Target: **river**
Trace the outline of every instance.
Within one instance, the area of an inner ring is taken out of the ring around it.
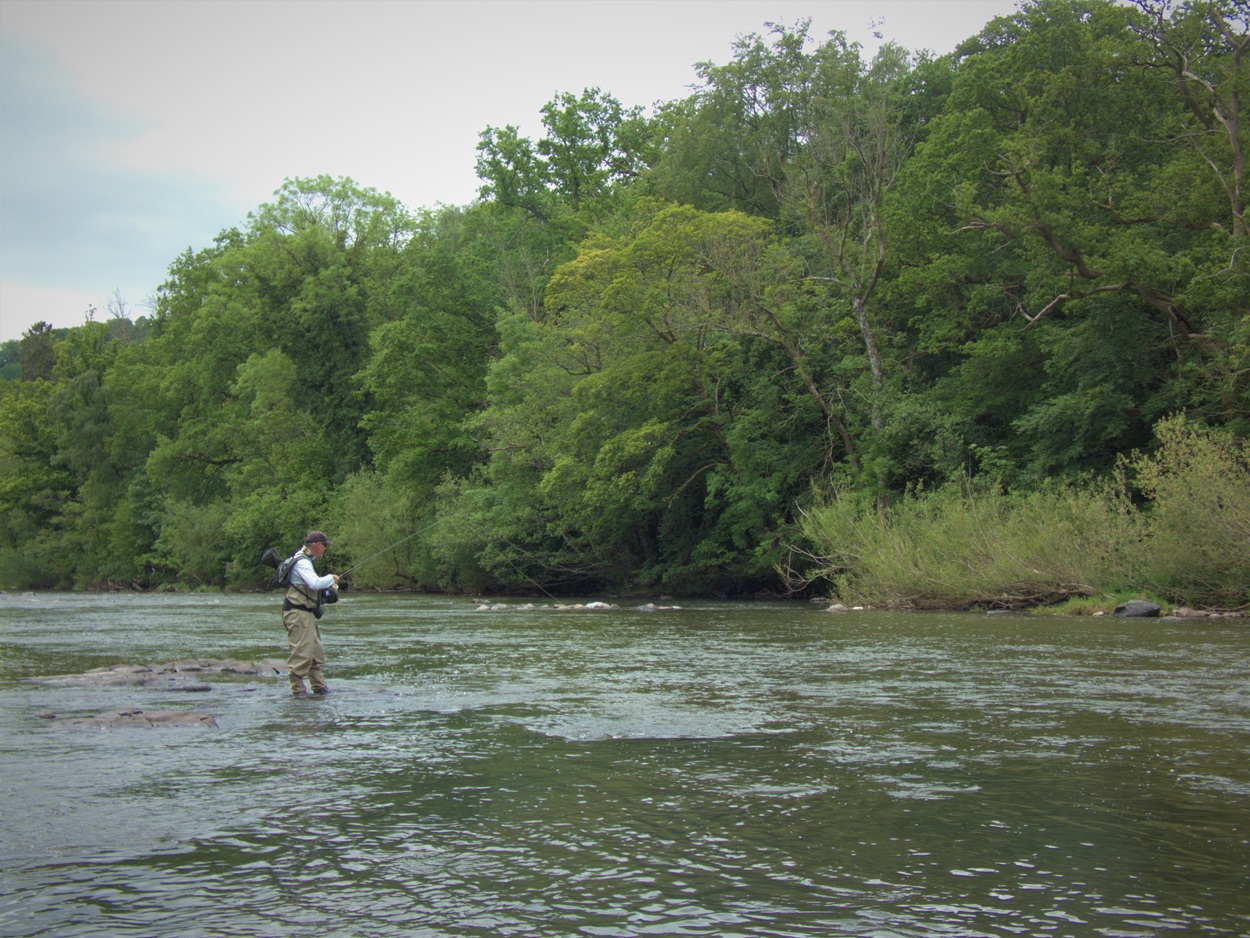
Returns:
[[[468,599],[349,594],[323,618],[331,696],[292,700],[283,677],[206,675],[211,690],[194,694],[153,687],[46,686],[28,679],[124,663],[159,664],[190,657],[256,660],[286,656],[275,595],[0,594],[0,934],[7,936],[444,938],[448,936],[868,936],[875,937],[1250,935],[1250,624],[1247,620],[1157,621],[864,611],[830,615],[807,603],[678,602],[679,609],[558,611],[521,605],[481,612]],[[125,708],[205,710],[217,727],[89,728],[64,719]]]

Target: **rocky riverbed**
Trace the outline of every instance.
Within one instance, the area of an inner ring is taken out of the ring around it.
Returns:
[[[79,673],[29,678],[32,683],[48,686],[101,687],[139,687],[196,693],[212,692],[214,684],[204,680],[205,676],[279,677],[286,673],[285,661],[271,660],[252,662],[224,659],[185,659],[157,665],[122,664],[92,669]],[[61,714],[51,711],[40,712],[37,717],[64,725],[106,729],[116,727],[162,728],[167,727],[217,727],[217,721],[211,714],[197,710],[148,710],[138,706],[130,706],[94,714]]]

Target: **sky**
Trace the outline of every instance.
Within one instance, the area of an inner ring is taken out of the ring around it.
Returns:
[[[182,252],[210,247],[219,231],[239,226],[287,180],[329,174],[394,196],[410,210],[471,203],[477,196],[476,147],[482,129],[513,124],[534,139],[541,134],[540,108],[557,94],[597,87],[631,108],[688,97],[700,62],[727,63],[736,37],[809,18],[813,38],[840,29],[871,55],[883,40],[941,55],[1017,7],[1014,0],[386,0],[0,0],[0,342],[18,338],[35,322],[70,327],[120,313],[134,318],[148,313],[152,296]]]

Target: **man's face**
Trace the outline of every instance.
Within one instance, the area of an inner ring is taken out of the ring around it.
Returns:
[[[309,552],[311,553],[314,558],[319,559],[324,555],[327,547],[326,543],[318,541],[308,545]]]

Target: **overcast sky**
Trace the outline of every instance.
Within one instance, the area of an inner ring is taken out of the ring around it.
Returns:
[[[697,61],[728,62],[734,37],[810,17],[815,38],[840,29],[871,53],[883,37],[913,50],[949,51],[994,18],[1014,12],[1016,0],[385,0],[209,0],[0,0],[0,341],[16,338],[39,319],[60,326],[80,325],[89,306],[102,321],[119,295],[132,316],[143,315],[149,298],[183,250],[207,247],[220,230],[240,225],[288,179],[329,173],[393,195],[410,209],[469,203],[476,197],[475,148],[484,127],[514,124],[536,137],[541,107],[557,93],[599,87],[629,107],[686,97]]]

